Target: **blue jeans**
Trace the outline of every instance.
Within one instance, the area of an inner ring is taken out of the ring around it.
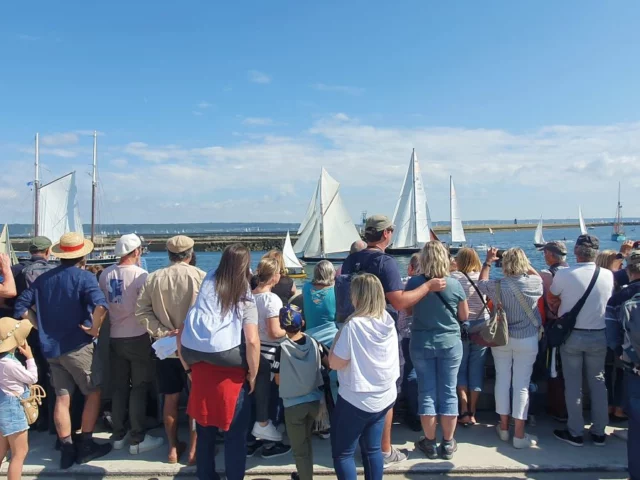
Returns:
[[[365,480],[382,480],[384,463],[381,448],[381,441],[385,418],[386,414],[392,405],[377,413],[371,413],[361,410],[339,396],[331,418],[331,442],[334,467],[338,480],[357,480],[356,466],[354,456],[357,445],[359,444],[364,468]]]
[[[246,383],[241,390],[237,402],[233,420],[228,431],[224,433],[225,474],[228,480],[242,480],[245,475],[246,466],[247,436],[251,414],[251,403]],[[219,429],[215,427],[206,427],[196,424],[197,434],[196,454],[197,476],[198,480],[220,480],[220,476],[217,474],[215,461],[216,437]]]
[[[468,340],[462,341],[463,353],[461,363],[457,378],[457,387],[467,387],[469,391],[481,392],[483,387],[485,362],[486,360],[487,348],[476,344]]]
[[[403,355],[405,361],[403,373],[402,387],[401,387],[405,397],[407,406],[407,415],[413,417],[417,417],[418,413],[418,390],[417,375],[411,359],[410,350],[410,338],[403,338],[401,343]]]
[[[456,388],[458,372],[463,354],[462,340],[458,340],[455,346],[448,348],[434,348],[412,343],[410,348],[412,360],[417,374],[419,394],[419,416],[433,416],[437,415],[458,416],[458,400]]]
[[[629,418],[629,424],[627,445],[628,457],[628,469],[631,480],[640,480],[640,458],[638,454],[640,451],[640,376],[625,372],[625,383],[627,398],[626,412]]]

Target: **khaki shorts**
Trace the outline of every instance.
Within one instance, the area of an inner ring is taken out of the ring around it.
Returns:
[[[72,395],[77,386],[85,396],[98,389],[101,383],[102,371],[100,359],[95,352],[94,344],[90,343],[74,351],[69,352],[56,358],[48,359],[51,373],[51,381],[53,385],[57,396]]]

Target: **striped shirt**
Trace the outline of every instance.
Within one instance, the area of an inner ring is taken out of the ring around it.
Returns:
[[[472,282],[477,286],[479,277],[479,272],[472,272],[467,274],[467,276],[461,272],[456,271],[451,273],[451,277],[458,280],[466,293],[469,310],[468,324],[471,326],[484,322],[489,319],[489,313],[485,305],[485,301],[478,293]]]
[[[497,305],[496,292],[496,284],[500,280],[501,286],[501,302],[507,317],[509,336],[513,338],[522,339],[537,336],[539,327],[541,323],[541,317],[538,308],[538,301],[543,293],[542,279],[536,275],[523,275],[516,277],[505,277],[499,280],[478,280],[477,287]],[[528,305],[530,305],[536,320],[535,325],[527,313],[522,307],[517,295],[518,290],[522,293]]]

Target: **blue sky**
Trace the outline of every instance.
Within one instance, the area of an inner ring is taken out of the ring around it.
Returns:
[[[6,2],[0,8],[0,167],[5,181],[0,187],[1,221],[26,222],[31,218],[27,182],[32,178],[32,135],[40,131],[45,180],[76,169],[83,217],[89,219],[88,197],[91,130],[99,130],[102,222],[300,221],[322,165],[342,184],[343,197],[355,219],[362,210],[392,214],[413,146],[418,152],[434,220],[448,217],[448,175],[454,175],[463,219],[528,217],[573,218],[580,203],[587,218],[613,215],[617,180],[622,180],[627,215],[640,216],[640,207],[631,202],[631,192],[640,185],[640,62],[639,2],[558,1],[554,2],[471,1],[341,2],[121,2]]]

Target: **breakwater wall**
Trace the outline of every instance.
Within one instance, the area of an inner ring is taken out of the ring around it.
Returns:
[[[253,251],[264,251],[276,248],[282,249],[285,236],[283,232],[245,232],[240,233],[215,233],[195,234],[185,233],[195,240],[195,251],[222,251],[226,246],[238,242],[244,243]],[[486,233],[491,229],[495,232],[501,231],[532,230],[536,229],[536,223],[502,224],[465,224],[464,228],[467,233]],[[166,240],[175,234],[144,234],[145,240],[150,251],[160,252],[166,250]],[[113,247],[119,236],[105,236],[96,239],[96,246]],[[564,228],[579,229],[579,224],[575,223],[550,223],[544,225],[545,230]],[[14,247],[17,251],[26,251],[28,247],[28,239],[14,238],[12,242]],[[438,225],[433,227],[434,233],[444,235],[450,233],[450,227],[446,225]],[[612,222],[599,223],[595,224],[588,224],[588,226],[611,226]],[[294,244],[298,238],[294,233],[291,237]],[[629,222],[630,226],[636,222]]]

